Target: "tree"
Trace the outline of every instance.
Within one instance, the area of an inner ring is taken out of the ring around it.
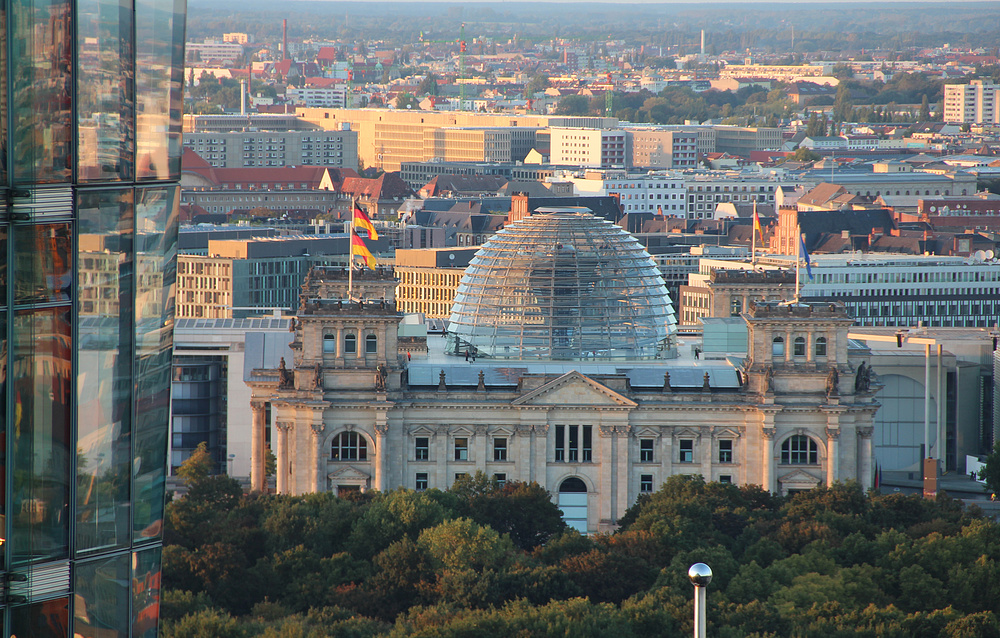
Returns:
[[[438,96],[438,77],[433,73],[428,72],[428,73],[420,83],[416,91],[416,95],[425,95]]]
[[[834,102],[832,112],[833,122],[843,122],[847,120],[853,107],[851,99],[850,89],[842,82],[838,88]]]
[[[181,464],[176,473],[190,485],[192,485],[202,481],[212,474],[214,464],[207,448],[207,443],[203,441],[199,443],[188,459]]]
[[[550,80],[548,75],[544,74],[537,74],[532,76],[528,83],[527,83],[525,91],[528,97],[533,96],[534,94],[542,92],[550,86]]]
[[[923,94],[919,113],[918,117],[919,121],[927,122],[931,119],[929,104],[929,100],[927,94]]]
[[[987,491],[993,494],[1000,493],[1000,440],[995,444],[991,453],[987,456],[985,465],[979,471],[979,478],[985,481]]]
[[[551,495],[536,482],[527,483],[516,481],[510,481],[502,485],[494,479],[490,479],[480,470],[473,476],[459,479],[450,490],[463,502],[462,512],[481,525],[487,525],[499,532],[509,534],[513,542],[520,548],[529,551],[565,529],[558,507],[552,502]]]
[[[560,100],[555,111],[556,114],[561,115],[581,116],[589,114],[590,103],[587,97],[579,95],[567,95]]]

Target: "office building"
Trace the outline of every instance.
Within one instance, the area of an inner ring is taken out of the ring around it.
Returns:
[[[654,173],[650,172],[634,173],[619,169],[612,170],[589,170],[581,174],[565,172],[551,178],[552,181],[567,181],[572,182],[576,196],[610,196],[618,199],[623,213],[647,213],[660,214],[672,217],[686,217],[687,213],[686,191],[684,178],[681,174],[668,172]]]
[[[194,151],[213,167],[224,168],[316,166],[358,170],[358,145],[357,134],[350,130],[312,131],[237,131],[228,132],[185,132],[184,145]]]
[[[555,164],[592,168],[626,168],[631,156],[629,135],[622,129],[578,128],[558,127],[552,126],[550,130],[550,159]]]
[[[4,636],[155,636],[158,621],[178,209],[185,3],[140,0],[123,11],[118,3],[54,1],[40,4],[7,4],[0,66],[0,179],[7,204],[0,218],[0,354],[0,421],[4,429],[4,481],[0,486],[0,568],[5,574],[5,599],[0,620]]]
[[[839,303],[798,306],[794,311],[770,303],[752,304],[747,314],[749,352],[743,365],[679,356],[669,300],[651,258],[630,235],[606,222],[576,211],[537,211],[500,231],[477,255],[462,278],[446,336],[427,335],[425,350],[415,350],[398,336],[403,317],[396,305],[397,276],[391,270],[363,271],[353,284],[363,303],[346,301],[347,274],[341,270],[314,270],[305,286],[286,363],[250,371],[253,408],[251,486],[262,489],[268,436],[277,458],[278,493],[447,488],[459,477],[481,471],[500,480],[536,481],[553,494],[568,524],[583,532],[609,531],[638,496],[655,491],[670,475],[700,473],[708,480],[757,485],[781,494],[850,479],[870,487],[873,475],[872,419],[879,406],[870,398],[879,385],[859,359],[849,359],[847,331],[851,321]]]
[[[395,293],[398,309],[404,314],[420,314],[429,319],[447,320],[461,279],[469,262],[476,252],[477,248],[442,247],[440,248],[402,249],[396,251],[395,272],[399,280]]]
[[[367,167],[374,167],[387,171],[399,171],[403,162],[423,162],[429,160],[424,151],[424,139],[428,131],[446,127],[487,127],[491,128],[564,126],[599,128],[614,128],[618,119],[602,117],[576,117],[564,116],[491,114],[468,111],[417,111],[386,109],[320,109],[298,108],[297,112],[304,124],[327,130],[340,130],[345,123],[358,134],[358,146],[359,160]]]
[[[659,169],[692,169],[697,167],[698,153],[697,145],[698,137],[697,132],[672,130],[661,128],[635,128],[626,129],[631,138],[631,153],[630,166],[637,167]]]

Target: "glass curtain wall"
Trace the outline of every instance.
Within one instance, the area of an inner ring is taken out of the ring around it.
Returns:
[[[0,197],[0,396],[0,574],[9,584],[6,598],[0,598],[0,629],[4,636],[43,638],[157,636],[179,192],[185,0],[0,0]]]

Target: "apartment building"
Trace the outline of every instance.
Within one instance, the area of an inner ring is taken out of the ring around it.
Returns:
[[[286,89],[286,98],[295,105],[311,108],[346,108],[348,104],[349,88],[348,84],[328,87],[290,87]]]
[[[1000,106],[998,106],[998,94],[1000,87],[989,80],[972,80],[967,84],[947,84],[943,86],[943,118],[945,122],[954,123],[983,124],[995,124],[1000,123]]]

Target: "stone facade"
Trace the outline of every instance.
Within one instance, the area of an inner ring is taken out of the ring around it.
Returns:
[[[618,363],[610,369],[592,361],[567,362],[548,370],[486,359],[464,362],[461,357],[411,355],[410,347],[396,340],[401,314],[395,308],[396,275],[389,269],[355,272],[352,294],[347,295],[346,271],[314,270],[307,279],[292,341],[293,361],[277,370],[254,370],[250,382],[254,417],[252,487],[263,489],[266,429],[277,457],[277,491],[283,493],[405,488],[448,488],[459,475],[480,471],[504,480],[537,481],[568,507],[573,486],[586,485],[586,508],[572,508],[582,531],[608,531],[642,492],[655,491],[669,475],[699,473],[708,480],[761,485],[770,491],[784,492],[853,479],[868,487],[872,481],[872,423],[878,404],[871,398],[878,387],[864,361],[848,361],[847,331],[851,323],[841,304],[793,305],[754,303],[744,315],[750,330],[748,357],[741,366],[675,361],[644,362],[645,382]]]

